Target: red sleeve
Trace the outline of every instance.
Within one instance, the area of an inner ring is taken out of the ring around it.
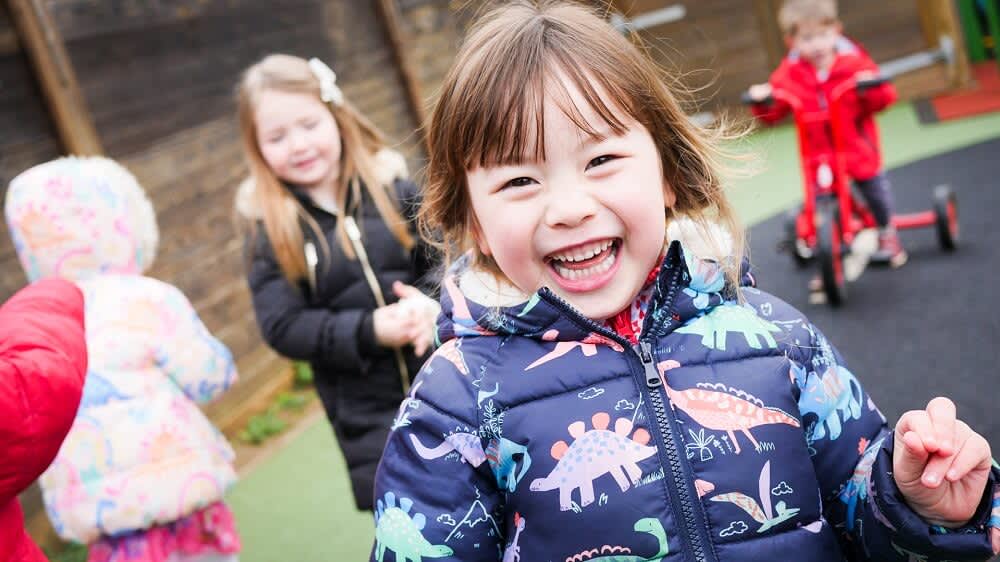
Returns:
[[[73,422],[81,398],[87,365],[87,358],[84,325],[84,302],[82,292],[73,284],[65,280],[52,279],[40,281],[18,292],[0,308],[0,419],[17,421],[0,429],[0,504],[15,496],[39,476],[51,463]]]
[[[756,118],[769,125],[776,124],[787,116],[791,111],[791,107],[785,102],[778,100],[774,100],[768,104],[759,103],[750,105],[751,112]],[[787,61],[783,61],[779,67],[774,71],[768,81],[774,89],[787,89],[788,77]]]
[[[877,87],[868,89],[858,95],[861,111],[865,114],[871,114],[876,113],[886,108],[897,100],[898,95],[894,85],[889,81]],[[858,48],[857,63],[857,67],[855,73],[865,70],[873,71],[874,73],[879,74],[879,67],[862,47],[856,44]]]

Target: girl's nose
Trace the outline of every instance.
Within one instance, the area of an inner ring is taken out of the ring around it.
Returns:
[[[289,139],[292,151],[297,151],[302,149],[306,147],[307,143],[304,135],[298,132],[292,132]]]
[[[578,226],[594,216],[598,209],[598,203],[586,190],[576,187],[577,182],[573,182],[574,185],[565,186],[561,188],[551,190],[546,203],[545,219],[548,226],[555,228],[561,227],[570,228]]]

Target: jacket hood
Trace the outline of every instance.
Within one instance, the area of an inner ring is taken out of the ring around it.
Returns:
[[[389,186],[395,179],[408,177],[408,171],[405,159],[399,152],[385,148],[375,154],[376,170],[376,177],[378,181]],[[235,199],[235,208],[238,214],[245,219],[254,220],[260,219],[262,215],[256,189],[256,184],[252,177],[246,177],[238,187]]]
[[[34,167],[13,178],[6,195],[5,206],[6,218],[18,256],[30,281],[52,276],[81,280],[103,273],[140,274],[152,267],[158,241],[158,232],[154,210],[142,187],[130,172],[112,160],[100,157],[64,157]]]
[[[442,312],[438,320],[438,336],[441,343],[458,336],[519,335],[555,341],[609,341],[594,330],[599,324],[591,321],[591,326],[582,326],[570,305],[544,287],[534,294],[527,295],[509,283],[471,265],[471,255],[466,255],[456,262],[445,277],[441,296]],[[733,249],[732,237],[718,225],[701,226],[686,217],[672,220],[667,230],[668,245],[654,285],[647,328],[664,333],[732,297],[735,291],[727,285],[723,264],[732,259]],[[745,259],[741,268],[741,286],[754,286],[754,280]]]

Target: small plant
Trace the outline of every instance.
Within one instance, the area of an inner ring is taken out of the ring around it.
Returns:
[[[278,409],[277,405],[272,405],[264,413],[253,416],[248,422],[246,429],[239,433],[239,437],[242,441],[256,445],[260,444],[268,438],[281,432],[287,427],[287,423],[277,415]]]
[[[88,555],[88,550],[86,546],[78,543],[70,543],[60,548],[45,548],[44,552],[51,562],[86,562]]]
[[[312,386],[314,381],[314,375],[309,363],[299,361],[294,363],[293,369],[294,375],[294,384],[295,388],[302,388]]]
[[[291,410],[300,412],[309,401],[309,396],[287,392],[283,392],[277,396],[276,404],[280,410],[286,411]]]

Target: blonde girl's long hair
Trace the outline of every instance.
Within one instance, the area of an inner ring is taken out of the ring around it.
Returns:
[[[242,141],[255,190],[253,205],[258,211],[268,238],[284,276],[292,283],[307,277],[307,267],[304,251],[303,223],[314,232],[324,252],[330,252],[318,225],[277,177],[263,158],[257,139],[255,112],[260,93],[266,91],[306,94],[320,99],[320,84],[304,58],[273,53],[253,65],[244,72],[237,91],[237,102]],[[361,197],[359,183],[363,184],[388,228],[407,250],[413,249],[414,240],[397,206],[398,202],[390,184],[385,184],[377,180],[375,154],[385,147],[382,134],[346,100],[339,105],[327,104],[337,124],[341,137],[340,173],[335,189],[335,199],[340,213],[349,213],[347,206],[348,195],[356,205]],[[336,240],[349,259],[356,258],[342,220],[338,220]],[[256,234],[254,220],[250,225],[251,234]]]
[[[643,52],[592,11],[576,3],[516,1],[489,12],[473,26],[445,80],[429,126],[429,163],[420,221],[422,232],[440,234],[444,241],[442,249],[449,263],[459,254],[472,250],[477,266],[502,275],[493,260],[479,252],[473,236],[475,222],[467,186],[466,171],[481,166],[512,164],[544,158],[543,104],[548,88],[561,88],[557,74],[565,75],[583,94],[587,102],[615,134],[625,134],[628,125],[619,117],[623,112],[649,130],[660,155],[664,176],[676,196],[676,205],[664,212],[688,216],[707,233],[714,222],[732,234],[732,248],[727,251],[727,276],[732,284],[737,280],[744,245],[742,231],[723,190],[722,163],[728,154],[721,149],[725,127],[709,131],[692,123],[667,84],[673,81]],[[588,135],[601,136],[568,101],[563,108],[567,116]]]

